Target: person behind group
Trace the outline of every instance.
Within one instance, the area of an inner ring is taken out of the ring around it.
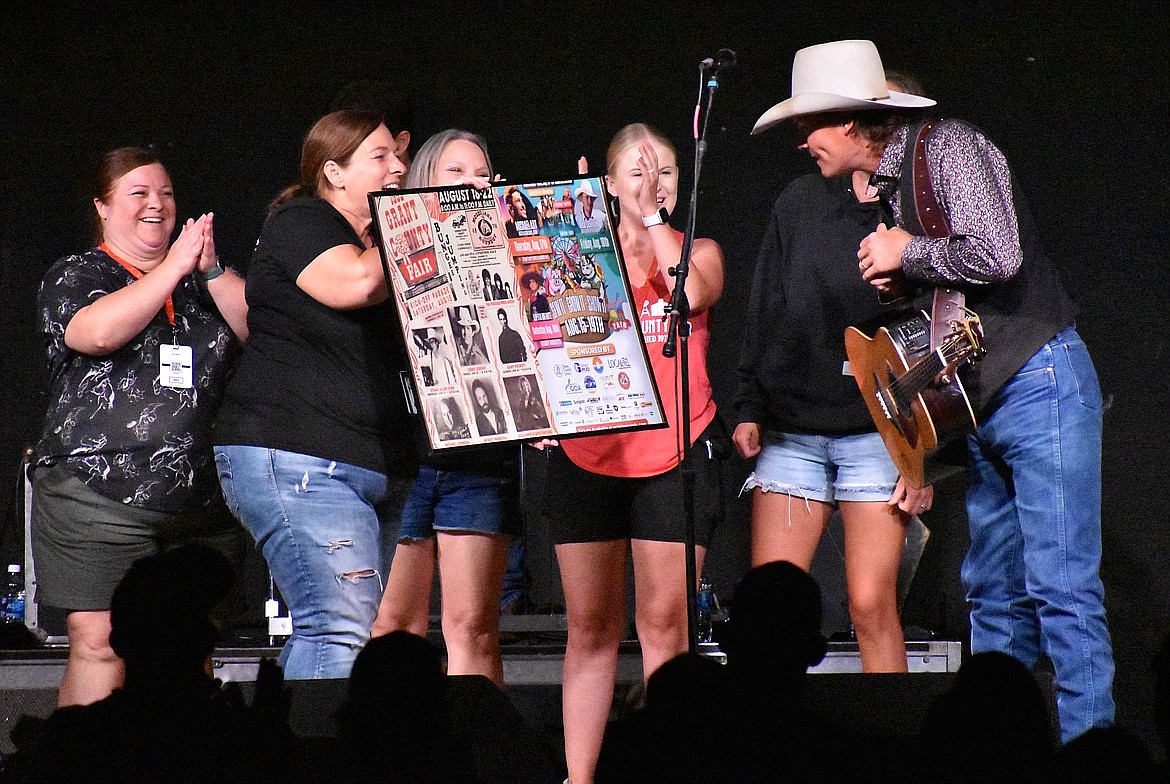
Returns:
[[[373,629],[375,636],[402,629],[424,637],[428,629],[432,582],[437,558],[441,596],[441,621],[450,674],[481,674],[503,687],[503,668],[498,637],[501,588],[509,539],[518,523],[518,483],[517,446],[487,445],[452,453],[440,452],[424,459],[405,503],[387,584]],[[472,133],[454,128],[435,134],[423,144],[405,184],[407,188],[464,185],[487,188],[494,174],[484,139]],[[440,423],[441,430],[467,438],[470,434],[454,399],[445,398],[441,403],[453,418],[449,426]],[[476,400],[475,417],[482,435],[480,405]]]
[[[393,486],[391,477],[406,476],[415,468],[405,401],[392,391],[401,388],[397,375],[407,367],[399,346],[397,319],[388,297],[379,251],[372,240],[368,193],[399,185],[404,167],[394,153],[395,141],[377,113],[341,109],[322,117],[307,133],[302,149],[299,182],[283,190],[271,204],[247,277],[250,343],[232,380],[216,422],[216,463],[227,504],[254,538],[291,613],[293,629],[278,659],[289,679],[345,677],[375,618],[382,587],[379,506]]]
[[[686,565],[683,522],[678,380],[674,360],[661,356],[661,319],[644,315],[642,325],[650,360],[669,423],[668,428],[564,440],[558,448],[550,448],[546,492],[550,507],[557,510],[550,521],[565,597],[568,631],[563,678],[563,723],[568,776],[576,784],[591,784],[613,695],[618,651],[625,627],[625,584],[627,552],[632,552],[636,590],[635,617],[645,676],[688,647]],[[636,122],[619,130],[608,147],[606,187],[619,204],[622,219],[616,230],[633,289],[632,312],[648,314],[651,306],[672,296],[665,271],[680,262],[682,236],[665,221],[677,203],[678,169],[676,149],[659,131]],[[692,444],[713,441],[720,426],[706,368],[710,308],[718,299],[723,287],[723,253],[713,239],[695,239],[685,291],[692,313],[689,416]],[[697,568],[701,569],[706,544],[720,513],[718,466],[708,449],[693,449]]]
[[[400,84],[378,79],[360,79],[345,84],[334,97],[329,111],[354,110],[378,112],[394,140],[393,152],[408,172],[412,164],[411,147],[414,127],[414,101],[409,92]]]
[[[835,507],[840,511],[845,537],[845,569],[850,613],[864,671],[906,672],[904,640],[897,607],[897,575],[910,515],[929,509],[933,491],[908,486],[897,472],[852,376],[841,371],[846,361],[844,331],[849,325],[871,321],[886,311],[871,286],[856,274],[856,249],[885,217],[877,195],[867,195],[868,173],[857,171],[827,179],[813,172],[796,180],[777,199],[758,257],[739,361],[734,440],[741,457],[757,460],[743,490],[752,489],[751,561],[754,565],[782,559],[808,569]]]
[[[978,130],[958,119],[938,119],[921,141],[927,177],[947,224],[925,236],[933,218],[908,191],[914,169],[905,148],[917,143],[921,102],[887,92],[878,49],[870,41],[836,41],[799,50],[793,62],[793,96],[768,110],[756,123],[754,133],[791,119],[802,143],[827,178],[864,170],[891,207],[897,228],[880,227],[860,242],[859,273],[875,288],[886,288],[898,278],[923,286],[943,285],[965,293],[966,305],[980,316],[988,353],[974,367],[961,373],[979,424],[967,440],[971,466],[967,503],[971,542],[961,573],[971,603],[972,652],[1001,651],[1033,667],[1043,651],[1053,663],[1062,741],[1067,741],[1092,727],[1112,725],[1114,667],[1099,572],[1101,556],[1100,476],[1102,399],[1092,360],[1073,323],[1077,310],[1040,245],[1038,233],[1003,153]]]
[[[212,503],[218,496],[211,454],[210,427],[239,340],[247,337],[243,279],[221,266],[215,250],[212,213],[184,223],[172,244],[177,217],[174,188],[169,173],[153,149],[126,146],[105,153],[94,182],[95,248],[59,259],[46,273],[36,303],[47,346],[50,408],[33,459],[32,541],[41,606],[65,609],[70,647],[58,695],[60,705],[86,704],[102,698],[123,681],[123,663],[110,646],[110,599],[119,581],[135,560],[186,541],[201,539],[233,554],[244,535],[228,514],[216,515]]]

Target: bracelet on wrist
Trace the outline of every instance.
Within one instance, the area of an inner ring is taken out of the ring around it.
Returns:
[[[218,256],[216,258],[215,265],[210,270],[200,273],[204,282],[209,282],[222,275],[225,271]]]

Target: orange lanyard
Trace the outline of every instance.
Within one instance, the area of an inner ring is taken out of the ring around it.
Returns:
[[[133,265],[118,256],[103,242],[97,247],[112,258],[131,274],[134,278],[139,279],[144,277],[145,273]],[[169,294],[165,303],[164,311],[169,322],[172,327],[176,326],[175,314],[173,300],[173,294]]]

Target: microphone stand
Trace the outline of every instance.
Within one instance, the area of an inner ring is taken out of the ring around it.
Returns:
[[[688,649],[691,654],[698,652],[696,591],[698,586],[694,499],[694,469],[691,456],[689,365],[690,307],[685,291],[694,236],[701,165],[706,148],[706,131],[714,96],[718,88],[717,69],[713,60],[708,58],[700,63],[699,97],[695,108],[694,125],[694,172],[689,207],[679,263],[668,271],[676,280],[669,307],[666,341],[662,349],[663,356],[670,358],[677,354],[681,387],[679,421],[682,450],[680,473],[683,486],[684,532],[688,634]],[[706,95],[706,107],[701,106]]]

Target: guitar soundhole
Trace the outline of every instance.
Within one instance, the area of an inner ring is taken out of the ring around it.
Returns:
[[[917,448],[918,432],[916,420],[912,407],[912,398],[895,392],[898,387],[897,381],[899,377],[892,366],[886,365],[886,384],[877,384],[879,391],[879,399],[887,417],[911,447]]]

